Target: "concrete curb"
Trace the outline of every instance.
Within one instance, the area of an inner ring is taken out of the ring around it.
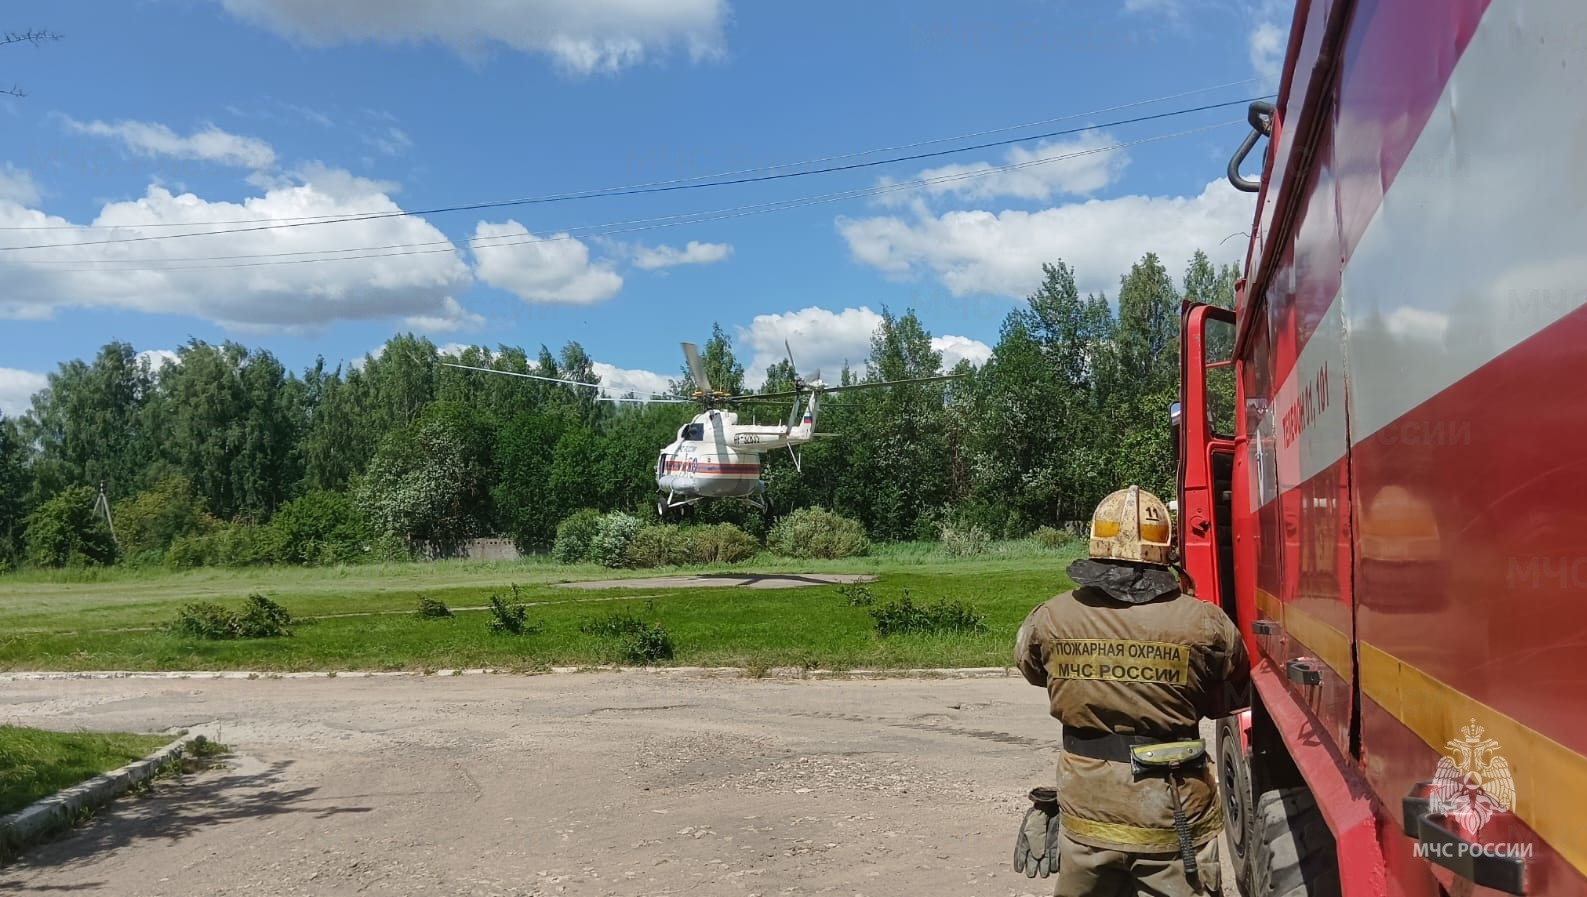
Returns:
[[[289,672],[239,671],[101,671],[59,672],[43,671],[0,673],[0,682],[113,680],[118,679],[175,680],[237,680],[415,678],[479,675],[561,675],[581,673],[617,672],[675,677],[801,680],[962,679],[1011,678],[1017,673],[1007,667],[826,670],[797,667],[776,667],[757,672],[738,667],[628,667],[600,665],[555,667],[543,670],[526,670],[502,668],[441,669],[432,671],[311,671]]]
[[[12,852],[53,831],[68,827],[76,814],[85,809],[101,806],[154,777],[165,763],[184,754],[189,743],[203,736],[190,733],[160,748],[141,759],[39,800],[19,811],[0,818],[0,856]]]

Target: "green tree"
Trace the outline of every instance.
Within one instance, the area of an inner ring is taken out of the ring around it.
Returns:
[[[416,543],[425,543],[434,551],[449,555],[466,541],[487,531],[494,523],[490,489],[495,477],[491,452],[494,435],[473,409],[455,403],[438,403],[426,409],[412,424],[386,435],[366,471],[355,486],[355,502],[377,530]]]
[[[1235,305],[1235,289],[1239,276],[1239,269],[1230,263],[1215,269],[1204,251],[1197,250],[1188,264],[1183,283],[1183,295],[1185,300],[1233,310]]]
[[[1148,253],[1121,279],[1117,324],[1114,342],[1119,375],[1132,391],[1155,391],[1176,378],[1178,369],[1179,297],[1171,278],[1155,253]]]
[[[701,364],[713,390],[734,395],[743,393],[745,372],[733,352],[731,339],[719,323],[713,323],[711,336],[706,342],[700,354]],[[680,379],[671,382],[671,391],[676,394],[686,396],[702,389],[695,381],[686,363],[681,369]]]
[[[557,406],[519,412],[500,432],[496,449],[502,475],[492,491],[506,531],[523,552],[549,547],[555,538],[557,525],[569,511],[554,502],[548,494],[556,447],[563,434],[574,422],[568,411]]]
[[[160,384],[163,414],[164,452],[166,459],[189,478],[208,509],[225,520],[241,515],[265,517],[286,500],[300,473],[298,445],[303,425],[303,384],[290,376],[269,351],[251,352],[243,346],[230,342],[217,346],[194,339],[179,350],[180,361],[161,372]]]
[[[931,537],[929,515],[939,510],[947,501],[946,444],[943,425],[943,387],[939,384],[906,384],[859,392],[852,401],[871,421],[851,437],[855,460],[863,473],[839,492],[838,511],[861,517],[874,538],[892,540]],[[867,371],[867,381],[900,380],[933,376],[940,372],[941,354],[932,348],[932,339],[912,309],[899,317],[884,307],[881,321],[873,333]]]
[[[28,464],[29,454],[18,432],[14,421],[0,414],[0,568],[5,567],[19,556],[27,508],[27,496],[30,490],[31,476]]]
[[[364,413],[369,391],[359,371],[351,368],[344,373],[340,367],[329,373],[324,373],[322,360],[305,375],[307,394],[307,419],[301,446],[305,485],[311,490],[343,490],[367,464],[374,445],[367,432],[370,425]]]
[[[31,411],[22,423],[22,438],[37,447],[37,482],[51,491],[69,484],[103,484],[112,499],[133,494],[140,486],[154,454],[154,444],[143,413],[152,391],[154,378],[147,360],[139,357],[128,342],[111,342],[102,347],[91,365],[77,359],[61,364],[56,372],[49,374],[47,387],[33,397]]]
[[[44,503],[27,518],[25,536],[27,556],[31,563],[40,567],[111,565],[116,558],[116,546],[107,522],[96,509],[97,489],[85,486],[73,486],[65,489]]]

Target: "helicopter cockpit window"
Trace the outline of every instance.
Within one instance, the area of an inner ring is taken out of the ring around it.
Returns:
[[[704,441],[704,425],[701,423],[690,423],[683,428],[682,433],[682,439],[686,441]]]

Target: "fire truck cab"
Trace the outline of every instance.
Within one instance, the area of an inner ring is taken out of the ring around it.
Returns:
[[[1582,0],[1301,0],[1296,7],[1278,99],[1251,108],[1252,134],[1229,167],[1232,187],[1254,193],[1257,209],[1234,312],[1193,305],[1183,310],[1181,403],[1175,415],[1180,556],[1200,598],[1220,603],[1239,625],[1254,663],[1251,709],[1218,722],[1217,760],[1225,801],[1226,845],[1248,895],[1587,895],[1587,98],[1587,3]]]

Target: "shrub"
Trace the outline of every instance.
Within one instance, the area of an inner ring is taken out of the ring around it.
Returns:
[[[191,603],[183,607],[169,628],[177,634],[210,640],[254,639],[291,636],[291,615],[284,607],[259,594],[249,596],[241,612],[234,611],[212,602]]]
[[[857,584],[851,584],[839,587],[839,592],[845,599],[846,604],[851,607],[869,607],[875,604],[875,596],[871,589],[865,585]]]
[[[168,565],[180,568],[203,566],[241,567],[267,564],[276,560],[282,552],[279,533],[269,527],[243,523],[217,525],[211,532],[181,537],[174,541],[164,557]]]
[[[864,555],[869,549],[869,543],[859,522],[820,508],[805,508],[794,511],[779,521],[768,534],[768,546],[772,551],[788,557],[830,559]]]
[[[418,602],[417,616],[423,619],[451,618],[455,615],[443,601],[424,595],[419,595]]]
[[[235,638],[233,623],[236,615],[221,606],[212,602],[189,603],[180,609],[176,619],[170,627],[174,632],[191,637],[218,640]]]
[[[669,635],[661,623],[650,623],[626,611],[619,611],[605,617],[587,620],[580,624],[579,629],[583,633],[614,641],[617,654],[622,660],[635,663],[650,663],[670,659],[674,656],[674,647]]]
[[[760,549],[759,542],[734,524],[721,523],[716,525],[683,527],[667,524],[644,526],[634,536],[627,547],[627,566],[642,568],[669,565],[736,563],[753,557]]]
[[[571,564],[587,562],[590,556],[590,545],[598,529],[599,512],[591,509],[583,509],[567,517],[558,525],[552,552],[554,559],[561,563]]]
[[[587,619],[581,622],[578,627],[580,632],[597,637],[616,637],[646,625],[642,619],[626,611],[617,611],[603,617]]]
[[[760,545],[755,538],[736,525],[729,523],[721,523],[714,526],[689,527],[685,532],[689,561],[696,563],[736,563],[750,559],[760,551]]]
[[[315,490],[282,506],[270,522],[276,557],[272,559],[284,563],[311,565],[331,565],[362,560],[369,539],[365,522],[350,498],[340,493]]]
[[[87,486],[68,487],[44,503],[27,518],[24,539],[28,560],[36,566],[51,567],[106,565],[114,563],[117,554],[113,536],[103,516],[96,512],[97,492]]]
[[[517,602],[518,589],[515,584],[510,586],[514,603],[510,604],[499,594],[493,594],[489,600],[490,610],[492,617],[488,627],[492,633],[518,635],[539,633],[543,628],[543,622],[527,624],[527,608],[524,604]]]
[[[653,663],[671,659],[674,655],[674,648],[670,636],[660,623],[652,623],[623,634],[618,641],[619,654],[623,659],[633,663]]]
[[[951,557],[962,557],[982,554],[986,552],[990,544],[990,539],[987,533],[978,525],[957,526],[946,524],[940,528],[940,542],[945,553]]]
[[[984,616],[978,613],[967,603],[960,601],[941,601],[928,604],[916,604],[906,590],[902,598],[874,607],[870,610],[876,632],[883,637],[901,633],[982,632],[987,630]]]
[[[627,553],[629,546],[642,527],[641,522],[634,516],[621,512],[611,512],[599,518],[595,534],[590,541],[589,557],[592,561],[609,568],[624,567],[628,562]]]
[[[1032,538],[1036,543],[1045,548],[1054,549],[1064,547],[1076,541],[1077,537],[1073,532],[1046,526],[1042,526],[1035,531]]]
[[[128,559],[138,563],[158,563],[177,539],[212,529],[218,524],[205,513],[202,500],[197,497],[190,481],[186,477],[172,476],[161,480],[152,488],[115,504],[114,515],[120,552]]]
[[[291,635],[292,618],[285,608],[262,595],[255,594],[249,596],[243,612],[238,618],[237,630],[239,638],[266,638],[287,636]]]
[[[652,525],[643,527],[636,533],[627,548],[627,567],[646,568],[684,563],[685,538],[681,528],[669,525]]]

